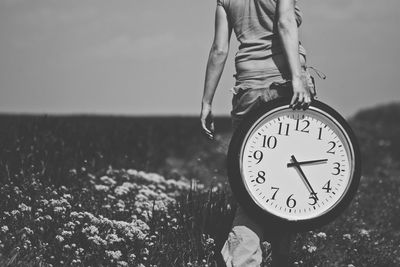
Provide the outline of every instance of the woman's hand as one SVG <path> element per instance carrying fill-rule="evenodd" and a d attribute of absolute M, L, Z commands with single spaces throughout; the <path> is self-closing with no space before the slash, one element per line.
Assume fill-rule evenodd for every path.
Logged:
<path fill-rule="evenodd" d="M 293 109 L 307 109 L 309 106 L 311 102 L 311 98 L 310 93 L 308 87 L 306 87 L 301 78 L 296 78 L 292 80 L 293 96 L 290 105 Z"/>
<path fill-rule="evenodd" d="M 212 109 L 211 104 L 205 103 L 203 101 L 202 105 L 200 118 L 201 122 L 202 130 L 206 137 L 211 140 L 214 140 L 214 130 L 215 132 L 214 126 L 214 122 L 212 113 Z"/>

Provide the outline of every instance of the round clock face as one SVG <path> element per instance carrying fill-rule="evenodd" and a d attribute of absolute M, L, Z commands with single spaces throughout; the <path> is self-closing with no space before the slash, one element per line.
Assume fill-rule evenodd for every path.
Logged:
<path fill-rule="evenodd" d="M 239 169 L 242 187 L 244 188 L 252 202 L 256 204 L 260 210 L 287 221 L 304 221 L 314 219 L 328 213 L 342 202 L 345 197 L 350 193 L 350 189 L 358 181 L 354 181 L 354 174 L 356 169 L 355 152 L 352 140 L 346 127 L 327 111 L 314 106 L 304 111 L 294 111 L 287 105 L 282 105 L 270 110 L 258 117 L 247 127 L 238 150 Z"/>

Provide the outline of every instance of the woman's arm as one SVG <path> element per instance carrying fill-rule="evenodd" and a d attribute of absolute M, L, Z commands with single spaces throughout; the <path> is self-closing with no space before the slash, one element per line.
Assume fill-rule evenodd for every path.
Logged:
<path fill-rule="evenodd" d="M 301 69 L 299 53 L 298 54 L 299 46 L 298 28 L 295 13 L 295 0 L 277 0 L 277 19 L 278 17 L 277 26 L 278 32 L 281 39 L 284 51 L 287 59 L 291 76 L 291 80 L 294 94 L 291 103 L 294 106 L 306 108 L 310 104 L 311 100 L 310 94 L 303 84 L 301 77 Z"/>
<path fill-rule="evenodd" d="M 214 139 L 214 125 L 212 115 L 212 101 L 226 61 L 228 55 L 230 38 L 232 30 L 229 24 L 226 12 L 222 6 L 218 5 L 216 10 L 215 21 L 215 31 L 213 43 L 211 47 L 207 64 L 202 104 L 200 119 L 203 131 L 210 139 Z"/>

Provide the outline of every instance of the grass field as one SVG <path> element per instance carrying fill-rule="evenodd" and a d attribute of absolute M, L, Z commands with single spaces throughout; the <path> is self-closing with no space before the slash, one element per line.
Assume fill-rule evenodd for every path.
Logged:
<path fill-rule="evenodd" d="M 229 231 L 236 203 L 230 191 L 226 176 L 225 157 L 230 135 L 230 122 L 228 118 L 218 118 L 216 122 L 218 135 L 216 142 L 210 142 L 201 136 L 197 118 L 145 118 L 81 116 L 77 117 L 16 116 L 1 115 L 0 120 L 0 266 L 222 266 L 219 252 Z M 363 174 L 358 194 L 349 208 L 334 222 L 320 229 L 297 235 L 291 258 L 294 266 L 400 266 L 400 121 L 400 103 L 359 112 L 349 120 L 360 142 L 363 161 Z M 268 267 L 270 250 L 268 243 L 263 242 L 264 265 Z"/>

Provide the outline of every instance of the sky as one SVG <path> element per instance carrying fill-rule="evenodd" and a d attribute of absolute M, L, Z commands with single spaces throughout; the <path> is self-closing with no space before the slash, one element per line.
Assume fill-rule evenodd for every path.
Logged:
<path fill-rule="evenodd" d="M 216 0 L 70 0 L 0 0 L 0 113 L 71 114 L 156 115 L 199 115 L 207 59 L 213 35 Z M 400 30 L 400 0 L 299 0 L 304 15 L 301 30 L 301 39 L 308 52 L 308 65 L 316 67 L 327 75 L 327 80 L 317 80 L 317 90 L 320 100 L 332 106 L 345 116 L 350 116 L 359 110 L 382 104 L 400 101 L 400 90 L 397 79 L 400 75 Z M 228 90 L 234 85 L 234 56 L 238 44 L 233 34 L 229 58 L 213 103 L 214 113 L 218 115 L 229 115 L 232 93 Z"/>

